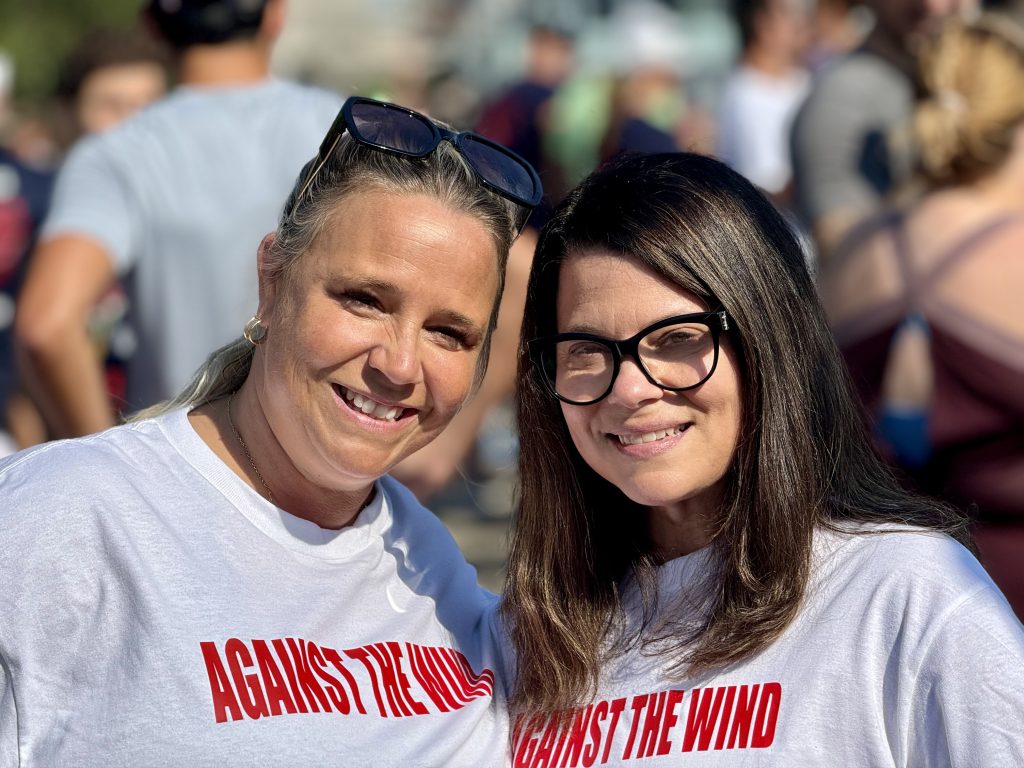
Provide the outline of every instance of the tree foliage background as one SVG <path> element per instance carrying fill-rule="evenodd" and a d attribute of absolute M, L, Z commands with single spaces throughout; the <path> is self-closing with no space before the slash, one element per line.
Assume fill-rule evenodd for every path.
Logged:
<path fill-rule="evenodd" d="M 138 23 L 141 0 L 0 0 L 0 49 L 12 59 L 15 69 L 14 97 L 16 101 L 26 104 L 39 104 L 46 101 L 54 90 L 61 61 L 83 34 L 94 28 L 104 26 L 131 26 Z"/>

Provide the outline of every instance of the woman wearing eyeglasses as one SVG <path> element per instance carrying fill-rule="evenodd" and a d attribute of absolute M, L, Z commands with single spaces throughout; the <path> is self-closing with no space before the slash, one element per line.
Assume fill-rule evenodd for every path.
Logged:
<path fill-rule="evenodd" d="M 48 444 L 10 457 L 0 469 L 0 765 L 208 766 L 269 765 L 476 766 L 505 763 L 508 729 L 488 631 L 493 598 L 483 592 L 444 527 L 385 472 L 438 435 L 462 406 L 483 374 L 509 247 L 541 193 L 535 172 L 515 155 L 475 134 L 458 134 L 400 107 L 353 97 L 347 103 L 285 205 L 278 229 L 260 244 L 254 265 L 259 277 L 259 304 L 241 339 L 213 354 L 185 393 L 129 424 L 83 439 Z"/>
<path fill-rule="evenodd" d="M 517 722 L 512 744 L 515 765 L 883 766 L 1016 765 L 1024 761 L 1024 630 L 970 550 L 966 519 L 948 507 L 903 492 L 871 449 L 855 399 L 796 240 L 774 208 L 750 183 L 715 160 L 685 153 L 620 158 L 588 177 L 559 207 L 541 235 L 528 288 L 518 399 L 521 498 L 515 521 L 503 610 L 515 653 Z"/>

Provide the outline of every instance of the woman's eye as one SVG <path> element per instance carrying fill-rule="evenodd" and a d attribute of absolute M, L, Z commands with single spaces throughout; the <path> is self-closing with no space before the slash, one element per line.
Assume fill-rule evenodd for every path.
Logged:
<path fill-rule="evenodd" d="M 455 349 L 462 349 L 472 347 L 470 340 L 465 332 L 460 329 L 449 327 L 437 327 L 429 329 L 431 333 L 438 337 L 446 348 Z"/>
<path fill-rule="evenodd" d="M 702 328 L 677 328 L 671 329 L 655 339 L 651 340 L 652 346 L 659 348 L 671 347 L 698 346 L 702 345 L 705 339 L 709 334 L 709 330 Z"/>
<path fill-rule="evenodd" d="M 584 359 L 604 355 L 608 349 L 599 343 L 588 341 L 579 341 L 566 346 L 566 350 L 567 356 L 571 358 Z"/>
<path fill-rule="evenodd" d="M 349 290 L 340 293 L 340 298 L 343 303 L 359 307 L 365 307 L 375 309 L 379 309 L 381 306 L 379 300 L 372 294 L 362 291 Z"/>

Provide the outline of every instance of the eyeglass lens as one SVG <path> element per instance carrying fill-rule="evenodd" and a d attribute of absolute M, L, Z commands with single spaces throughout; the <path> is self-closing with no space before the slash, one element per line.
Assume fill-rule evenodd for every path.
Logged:
<path fill-rule="evenodd" d="M 638 341 L 637 349 L 640 365 L 659 386 L 671 389 L 679 389 L 697 386 L 709 376 L 715 365 L 715 338 L 711 328 L 706 323 L 686 322 L 655 329 Z M 577 403 L 593 402 L 603 397 L 611 388 L 616 370 L 613 348 L 609 343 L 585 339 L 568 339 L 555 342 L 544 354 L 549 357 L 544 367 L 559 396 Z"/>

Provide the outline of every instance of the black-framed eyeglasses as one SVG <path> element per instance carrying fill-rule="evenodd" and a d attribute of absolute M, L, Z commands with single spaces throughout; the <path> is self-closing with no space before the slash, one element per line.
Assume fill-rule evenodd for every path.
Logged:
<path fill-rule="evenodd" d="M 296 200 L 302 199 L 346 131 L 359 144 L 396 155 L 415 158 L 430 155 L 442 141 L 450 142 L 466 160 L 482 184 L 496 193 L 518 204 L 532 208 L 540 202 L 543 194 L 542 184 L 534 168 L 524 159 L 510 149 L 479 134 L 468 131 L 455 133 L 424 115 L 402 106 L 365 97 L 353 96 L 346 100 L 321 144 L 316 163 L 301 188 Z"/>
<path fill-rule="evenodd" d="M 615 340 L 588 333 L 563 333 L 531 340 L 528 344 L 529 352 L 549 391 L 561 401 L 576 405 L 590 405 L 603 399 L 611 392 L 624 357 L 631 357 L 650 383 L 669 391 L 677 392 L 695 388 L 707 381 L 716 370 L 720 348 L 719 335 L 730 328 L 727 311 L 685 314 L 666 318 L 647 326 L 628 339 Z"/>

